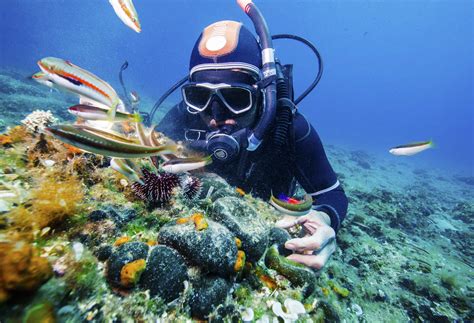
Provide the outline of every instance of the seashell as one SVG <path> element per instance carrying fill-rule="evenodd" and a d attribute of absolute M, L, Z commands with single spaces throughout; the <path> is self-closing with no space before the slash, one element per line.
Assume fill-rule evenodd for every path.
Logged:
<path fill-rule="evenodd" d="M 48 168 L 53 166 L 56 162 L 53 160 L 41 160 L 41 164 L 42 162 L 43 166 L 48 167 Z"/>
<path fill-rule="evenodd" d="M 288 298 L 284 301 L 284 305 L 288 312 L 291 313 L 298 314 L 296 315 L 304 314 L 307 312 L 306 311 L 303 304 L 302 303 L 298 301 L 293 299 Z"/>
<path fill-rule="evenodd" d="M 81 259 L 84 251 L 84 245 L 82 243 L 78 242 L 74 242 L 73 245 L 73 249 L 75 257 L 75 260 L 78 261 Z"/>
<path fill-rule="evenodd" d="M 245 310 L 241 312 L 241 317 L 243 322 L 252 322 L 254 319 L 254 312 L 252 308 L 246 308 Z"/>

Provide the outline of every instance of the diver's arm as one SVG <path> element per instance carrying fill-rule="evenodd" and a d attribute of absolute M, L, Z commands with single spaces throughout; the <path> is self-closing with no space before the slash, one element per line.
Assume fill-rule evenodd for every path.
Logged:
<path fill-rule="evenodd" d="M 344 191 L 337 179 L 337 176 L 330 164 L 325 153 L 322 143 L 316 131 L 301 114 L 296 113 L 294 119 L 296 162 L 296 178 L 303 187 L 313 198 L 313 209 L 326 213 L 329 217 L 331 221 L 331 226 L 337 233 L 341 224 L 347 213 L 348 201 Z"/>

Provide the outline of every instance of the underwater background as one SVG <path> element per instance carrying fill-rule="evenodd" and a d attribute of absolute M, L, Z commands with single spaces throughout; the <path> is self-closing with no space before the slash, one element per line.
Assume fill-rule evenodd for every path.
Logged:
<path fill-rule="evenodd" d="M 246 319 L 243 313 L 252 307 L 255 319 L 276 315 L 272 305 L 290 298 L 303 302 L 306 310 L 300 321 L 401 322 L 409 321 L 466 322 L 474 321 L 474 251 L 474 98 L 473 75 L 474 3 L 470 1 L 294 1 L 263 0 L 255 1 L 264 15 L 272 34 L 289 33 L 304 37 L 315 44 L 324 59 L 324 74 L 318 86 L 298 107 L 317 130 L 350 201 L 349 212 L 338 237 L 338 250 L 318 278 L 310 299 L 300 283 L 309 274 L 300 268 L 289 268 L 277 254 L 269 272 L 250 271 L 258 280 L 230 286 L 228 281 L 216 279 L 210 289 L 219 300 L 227 298 L 227 305 L 212 313 L 213 319 Z M 251 22 L 234 1 L 135 0 L 134 4 L 143 29 L 139 35 L 121 23 L 107 0 L 3 0 L 0 15 L 0 133 L 4 133 L 0 163 L 0 191 L 13 190 L 19 199 L 0 203 L 0 299 L 0 322 L 37 321 L 44 318 L 65 321 L 172 320 L 207 317 L 208 311 L 189 310 L 186 304 L 212 304 L 206 299 L 195 300 L 191 288 L 186 297 L 166 307 L 141 289 L 122 294 L 110 286 L 114 273 L 104 278 L 105 259 L 112 256 L 120 270 L 123 254 L 131 250 L 137 262 L 165 223 L 179 219 L 196 222 L 196 212 L 216 212 L 216 200 L 258 210 L 262 220 L 237 220 L 256 231 L 243 234 L 259 235 L 262 223 L 273 223 L 279 215 L 264 202 L 241 193 L 212 177 L 202 176 L 203 188 L 218 187 L 207 199 L 192 203 L 179 195 L 171 207 L 148 209 L 101 160 L 91 159 L 69 162 L 69 156 L 77 153 L 56 143 L 41 153 L 27 151 L 39 141 L 34 135 L 10 131 L 35 109 L 50 110 L 57 119 L 73 121 L 66 108 L 78 102 L 74 96 L 47 89 L 31 80 L 31 75 L 38 71 L 37 60 L 48 56 L 61 57 L 103 78 L 122 94 L 117 72 L 126 60 L 130 66 L 123 72 L 126 86 L 141 96 L 140 111 L 149 111 L 157 99 L 171 86 L 188 73 L 189 55 L 202 29 L 213 22 L 226 19 L 241 21 L 254 32 Z M 293 63 L 296 96 L 310 84 L 319 67 L 313 54 L 303 45 L 287 40 L 275 40 L 276 55 L 284 64 Z M 436 147 L 409 157 L 392 156 L 388 151 L 393 146 L 432 139 Z M 21 242 L 22 257 L 33 259 L 26 272 L 7 279 L 8 270 L 15 272 L 12 241 Z M 149 288 L 178 281 L 182 271 L 166 268 L 167 277 Z M 162 107 L 153 121 L 157 123 L 171 105 L 181 99 L 177 90 Z M 291 272 L 289 283 L 271 270 Z M 31 232 L 25 229 L 32 218 L 39 227 Z M 42 259 L 47 258 L 54 271 L 50 273 Z M 135 271 L 142 272 L 142 263 L 133 262 Z M 25 257 L 38 249 L 40 257 Z M 31 279 L 29 267 L 38 269 Z M 7 288 L 6 281 L 21 282 Z M 176 257 L 163 252 L 167 261 Z M 191 253 L 207 253 L 206 248 Z"/>
<path fill-rule="evenodd" d="M 473 111 L 473 1 L 259 1 L 259 6 L 265 15 L 271 34 L 288 33 L 302 36 L 315 43 L 323 56 L 325 70 L 319 86 L 300 105 L 300 110 L 314 125 L 325 142 L 360 148 L 385 156 L 390 147 L 415 141 L 433 140 L 437 148 L 403 161 L 436 167 L 455 172 L 473 173 L 474 156 Z M 117 73 L 125 59 L 130 65 L 124 76 L 128 87 L 154 100 L 187 73 L 190 52 L 202 29 L 212 22 L 227 19 L 241 21 L 253 31 L 253 26 L 234 1 L 164 1 L 142 0 L 135 3 L 144 31 L 138 34 L 120 24 L 108 1 L 83 0 L 79 1 L 6 0 L 1 12 L 2 48 L 0 55 L 1 66 L 15 68 L 27 74 L 36 70 L 36 60 L 48 56 L 61 57 L 87 69 L 119 88 Z M 278 56 L 283 63 L 294 63 L 295 93 L 300 93 L 310 84 L 317 71 L 316 60 L 312 53 L 300 43 L 286 40 L 275 41 Z"/>

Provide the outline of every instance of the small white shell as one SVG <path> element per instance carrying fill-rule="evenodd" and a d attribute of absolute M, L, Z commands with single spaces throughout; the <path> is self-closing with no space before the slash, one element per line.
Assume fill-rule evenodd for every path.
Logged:
<path fill-rule="evenodd" d="M 245 310 L 241 312 L 241 317 L 244 323 L 245 322 L 252 322 L 254 319 L 254 312 L 252 308 L 246 308 Z"/>
<path fill-rule="evenodd" d="M 74 242 L 73 245 L 73 249 L 75 257 L 75 260 L 78 261 L 81 259 L 84 251 L 84 245 L 82 243 L 78 242 Z"/>
<path fill-rule="evenodd" d="M 292 313 L 287 313 L 283 310 L 282 305 L 280 302 L 275 302 L 272 306 L 272 310 L 274 313 L 274 314 L 283 319 L 285 323 L 288 322 L 292 322 L 297 320 L 298 316 L 298 314 Z"/>
<path fill-rule="evenodd" d="M 284 305 L 289 313 L 298 314 L 296 315 L 304 314 L 307 312 L 306 311 L 303 304 L 302 303 L 298 301 L 293 299 L 288 298 L 284 301 Z"/>
<path fill-rule="evenodd" d="M 50 168 L 48 167 L 52 167 L 56 162 L 53 160 L 43 160 L 41 161 L 44 166 Z"/>

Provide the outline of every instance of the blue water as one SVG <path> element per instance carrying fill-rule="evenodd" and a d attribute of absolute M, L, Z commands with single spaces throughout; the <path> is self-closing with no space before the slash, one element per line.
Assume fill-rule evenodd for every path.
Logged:
<path fill-rule="evenodd" d="M 256 2 L 265 16 L 272 33 L 293 33 L 307 38 L 316 44 L 323 55 L 325 66 L 323 79 L 317 88 L 299 107 L 317 129 L 324 142 L 366 151 L 406 162 L 474 175 L 473 1 L 288 1 L 264 0 Z M 107 0 L 3 0 L 0 15 L 1 40 L 0 67 L 11 67 L 30 74 L 37 71 L 36 61 L 49 55 L 66 59 L 102 77 L 118 89 L 117 73 L 125 59 L 131 64 L 125 75 L 128 86 L 145 96 L 157 98 L 177 80 L 186 75 L 190 52 L 201 30 L 214 21 L 225 19 L 241 21 L 253 30 L 251 22 L 233 0 L 223 1 L 143 0 L 134 2 L 144 30 L 139 35 L 121 23 Z M 300 93 L 314 76 L 317 65 L 310 52 L 304 46 L 287 41 L 280 41 L 276 43 L 278 57 L 285 63 L 295 63 L 295 92 Z M 436 148 L 408 158 L 392 157 L 387 152 L 391 146 L 430 139 L 436 143 Z"/>

